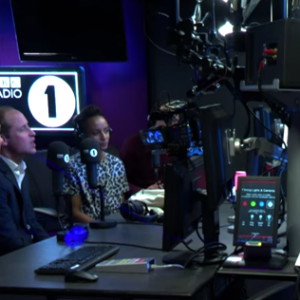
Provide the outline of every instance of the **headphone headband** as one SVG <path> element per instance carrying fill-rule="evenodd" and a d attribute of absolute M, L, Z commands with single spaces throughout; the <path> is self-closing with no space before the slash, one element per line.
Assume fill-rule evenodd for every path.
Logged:
<path fill-rule="evenodd" d="M 73 119 L 74 130 L 74 134 L 80 139 L 82 140 L 82 139 L 86 138 L 86 134 L 85 133 L 81 131 L 78 121 L 77 122 L 76 117 L 79 115 L 76 115 Z M 110 136 L 112 132 L 113 131 L 111 127 L 109 127 L 108 129 Z M 1 131 L 1 126 L 0 128 L 0 133 Z"/>

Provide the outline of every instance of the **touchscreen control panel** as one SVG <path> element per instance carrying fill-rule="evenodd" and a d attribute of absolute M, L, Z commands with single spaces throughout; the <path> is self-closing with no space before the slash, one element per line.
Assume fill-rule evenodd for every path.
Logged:
<path fill-rule="evenodd" d="M 263 245 L 275 245 L 277 237 L 279 196 L 279 183 L 277 178 L 263 177 L 259 178 L 241 177 L 239 181 L 236 206 L 236 219 L 234 239 L 235 245 L 244 245 L 247 243 L 257 243 Z"/>

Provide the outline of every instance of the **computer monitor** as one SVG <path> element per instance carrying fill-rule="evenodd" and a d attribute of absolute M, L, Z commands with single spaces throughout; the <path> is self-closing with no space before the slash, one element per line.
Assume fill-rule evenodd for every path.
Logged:
<path fill-rule="evenodd" d="M 237 158 L 231 153 L 230 140 L 235 137 L 235 131 L 232 124 L 233 119 L 232 115 L 225 110 L 221 104 L 214 104 L 212 105 L 204 106 L 199 108 L 199 117 L 201 121 L 201 133 L 206 183 L 207 197 L 206 207 L 208 219 L 211 217 L 217 221 L 218 218 L 214 218 L 214 212 L 217 211 L 224 198 L 224 191 L 227 183 L 231 181 L 237 169 Z M 210 242 L 217 242 L 218 240 L 219 232 L 214 230 L 214 226 L 208 226 L 208 230 L 207 237 Z M 212 224 L 213 220 L 207 220 L 207 222 Z"/>
<path fill-rule="evenodd" d="M 234 237 L 233 244 L 237 246 L 244 246 L 248 244 L 252 245 L 261 246 L 275 247 L 277 243 L 278 218 L 280 201 L 280 177 L 249 177 L 239 177 L 236 202 L 236 210 Z"/>
<path fill-rule="evenodd" d="M 228 146 L 229 139 L 232 135 L 232 118 L 223 108 L 220 104 L 216 104 L 199 108 L 199 117 L 201 125 L 201 132 L 203 151 L 203 156 L 192 156 L 165 166 L 165 195 L 164 218 L 163 245 L 163 251 L 170 251 L 192 233 L 196 230 L 201 216 L 202 224 L 202 229 L 204 244 L 219 243 L 219 223 L 218 210 L 219 206 L 222 202 L 225 188 L 227 183 L 233 178 L 236 168 L 234 158 L 231 157 Z M 166 255 L 164 259 L 164 263 L 181 263 L 186 255 L 184 253 L 176 255 Z M 213 251 L 205 253 L 206 263 L 220 261 L 222 256 Z"/>
<path fill-rule="evenodd" d="M 176 247 L 180 243 L 186 239 L 189 235 L 195 231 L 202 215 L 201 190 L 204 190 L 205 186 L 205 180 L 203 160 L 203 156 L 195 156 L 184 159 L 165 165 L 164 181 L 165 193 L 164 215 L 163 230 L 163 251 L 169 251 Z"/>

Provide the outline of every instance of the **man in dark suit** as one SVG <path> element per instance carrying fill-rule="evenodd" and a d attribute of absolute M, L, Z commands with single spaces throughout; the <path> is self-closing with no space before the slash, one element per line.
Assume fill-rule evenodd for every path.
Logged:
<path fill-rule="evenodd" d="M 29 245 L 34 242 L 47 238 L 47 234 L 41 226 L 36 220 L 29 193 L 29 188 L 25 171 L 27 166 L 23 160 L 24 156 L 36 153 L 35 137 L 35 133 L 29 128 L 27 120 L 22 113 L 10 107 L 0 107 L 1 143 L 0 174 L 0 255 L 4 254 Z"/>

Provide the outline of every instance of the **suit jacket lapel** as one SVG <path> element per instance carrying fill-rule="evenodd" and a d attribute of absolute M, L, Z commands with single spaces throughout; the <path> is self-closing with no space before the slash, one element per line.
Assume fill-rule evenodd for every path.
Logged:
<path fill-rule="evenodd" d="M 25 175 L 22 182 L 21 187 L 21 191 L 22 195 L 28 195 L 30 194 L 29 189 L 28 175 L 25 170 Z"/>
<path fill-rule="evenodd" d="M 6 163 L 0 158 L 0 172 L 2 172 L 7 179 L 12 182 L 13 185 L 20 191 L 17 181 L 12 171 Z"/>

